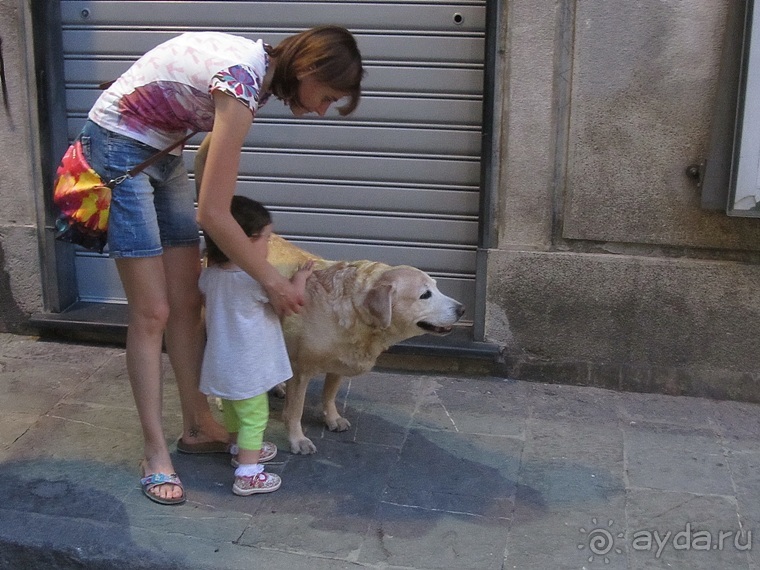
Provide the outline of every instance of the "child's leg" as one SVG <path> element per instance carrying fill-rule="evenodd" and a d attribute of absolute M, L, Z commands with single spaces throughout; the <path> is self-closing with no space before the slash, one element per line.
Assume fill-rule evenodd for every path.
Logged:
<path fill-rule="evenodd" d="M 281 481 L 278 475 L 264 472 L 263 466 L 259 463 L 264 432 L 269 415 L 268 395 L 264 394 L 245 400 L 233 402 L 241 425 L 238 434 L 238 460 L 239 464 L 235 472 L 235 482 L 233 486 L 233 493 L 240 495 L 248 495 L 256 493 L 265 493 L 274 491 L 280 487 Z"/>
<path fill-rule="evenodd" d="M 278 451 L 277 446 L 273 443 L 264 441 L 261 446 L 260 455 L 257 462 L 260 463 L 265 463 L 270 461 L 276 457 Z M 237 443 L 238 437 L 237 431 L 234 433 L 230 433 L 230 442 L 231 440 L 230 453 L 232 455 L 231 462 L 232 466 L 237 468 L 240 463 L 238 455 L 239 453 L 239 448 Z M 239 430 L 239 424 L 237 412 L 235 416 L 236 420 L 235 429 Z M 267 400 L 266 413 L 268 417 L 268 395 Z M 226 404 L 231 407 L 233 404 L 229 402 Z M 251 413 L 256 414 L 255 410 Z M 243 413 L 244 417 L 247 414 Z"/>
<path fill-rule="evenodd" d="M 265 393 L 255 397 L 235 403 L 240 423 L 238 434 L 238 460 L 241 465 L 250 465 L 259 463 L 260 455 L 264 432 L 269 418 L 269 412 L 268 395 Z"/>

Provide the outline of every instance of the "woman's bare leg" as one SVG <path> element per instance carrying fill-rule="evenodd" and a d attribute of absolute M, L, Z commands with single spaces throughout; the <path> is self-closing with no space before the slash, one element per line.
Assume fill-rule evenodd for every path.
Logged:
<path fill-rule="evenodd" d="M 228 440 L 227 430 L 212 416 L 207 397 L 198 390 L 205 340 L 205 332 L 201 312 L 201 296 L 197 285 L 201 267 L 199 249 L 195 247 L 173 247 L 165 248 L 163 258 L 168 288 L 168 296 L 170 308 L 165 338 L 168 355 L 176 377 L 182 409 L 183 421 L 182 441 L 186 443 L 199 443 Z"/>
<path fill-rule="evenodd" d="M 162 382 L 161 359 L 163 334 L 169 317 L 168 295 L 163 263 L 160 257 L 145 258 L 122 258 L 115 261 L 127 298 L 129 315 L 126 356 L 128 373 L 144 438 L 144 475 L 159 473 L 172 474 L 174 470 L 162 428 Z M 151 491 L 154 495 L 166 499 L 182 497 L 182 488 L 171 484 L 163 484 L 154 487 Z"/>

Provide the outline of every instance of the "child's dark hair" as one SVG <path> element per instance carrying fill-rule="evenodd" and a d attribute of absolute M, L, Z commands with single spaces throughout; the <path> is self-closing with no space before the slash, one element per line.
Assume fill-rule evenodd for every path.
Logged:
<path fill-rule="evenodd" d="M 260 203 L 247 197 L 236 195 L 232 197 L 231 208 L 231 212 L 234 218 L 241 227 L 248 237 L 252 237 L 259 233 L 268 225 L 272 223 L 272 218 L 270 213 L 267 208 Z M 207 234 L 205 235 L 206 251 L 206 255 L 209 262 L 217 264 L 228 262 L 229 259 Z"/>

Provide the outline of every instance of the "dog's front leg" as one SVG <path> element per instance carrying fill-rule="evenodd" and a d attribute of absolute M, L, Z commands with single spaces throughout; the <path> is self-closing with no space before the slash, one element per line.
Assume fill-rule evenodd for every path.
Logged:
<path fill-rule="evenodd" d="M 288 430 L 288 436 L 291 447 L 291 452 L 295 454 L 312 454 L 316 452 L 316 447 L 310 439 L 305 436 L 301 424 L 305 402 L 306 392 L 311 377 L 297 370 L 294 375 L 290 380 L 286 382 L 286 388 L 285 403 L 283 409 L 282 416 Z"/>
<path fill-rule="evenodd" d="M 339 415 L 335 402 L 340 386 L 342 379 L 340 375 L 332 373 L 326 373 L 322 396 L 322 400 L 324 420 L 329 430 L 342 432 L 347 430 L 351 425 L 349 421 Z"/>

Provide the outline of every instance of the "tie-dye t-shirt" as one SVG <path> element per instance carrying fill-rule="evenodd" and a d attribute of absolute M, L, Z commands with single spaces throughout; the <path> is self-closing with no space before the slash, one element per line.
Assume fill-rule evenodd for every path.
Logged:
<path fill-rule="evenodd" d="M 265 103 L 269 95 L 259 92 L 269 64 L 263 42 L 219 32 L 190 32 L 171 39 L 148 52 L 137 61 L 113 85 L 103 92 L 89 113 L 89 118 L 104 128 L 127 136 L 158 149 L 167 147 L 193 130 L 207 132 L 212 129 L 214 118 L 214 104 L 212 94 L 215 90 L 227 93 L 247 105 L 254 116 L 259 106 Z M 174 154 L 182 152 L 178 148 Z"/>

